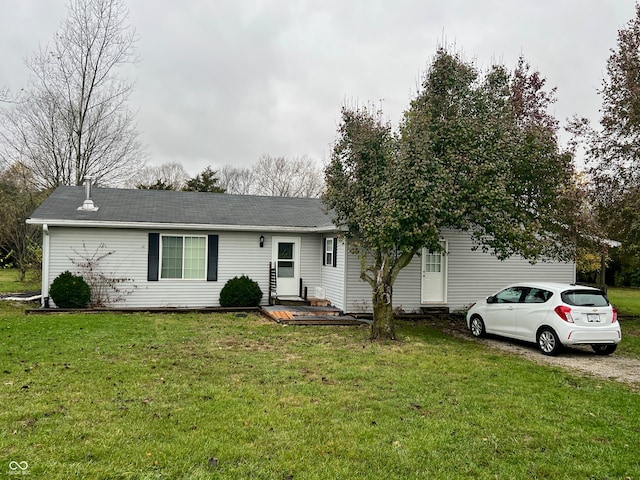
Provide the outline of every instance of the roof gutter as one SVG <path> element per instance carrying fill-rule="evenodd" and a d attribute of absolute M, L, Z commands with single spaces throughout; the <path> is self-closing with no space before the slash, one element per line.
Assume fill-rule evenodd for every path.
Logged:
<path fill-rule="evenodd" d="M 333 225 L 317 227 L 285 226 L 253 225 L 228 225 L 206 224 L 172 223 L 142 222 L 114 222 L 98 221 L 76 220 L 57 220 L 33 218 L 28 218 L 25 223 L 33 225 L 47 225 L 50 227 L 64 227 L 105 228 L 159 230 L 197 230 L 240 231 L 256 232 L 263 231 L 297 233 L 303 232 L 312 233 L 328 233 L 340 230 Z"/>

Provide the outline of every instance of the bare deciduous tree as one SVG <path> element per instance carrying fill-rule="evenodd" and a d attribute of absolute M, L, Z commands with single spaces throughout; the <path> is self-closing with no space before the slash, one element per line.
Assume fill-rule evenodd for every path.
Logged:
<path fill-rule="evenodd" d="M 262 155 L 253 167 L 254 181 L 256 185 L 257 194 L 272 196 L 295 197 L 319 197 L 323 190 L 323 175 L 313 160 L 306 156 L 296 157 L 290 160 L 285 157 L 272 157 L 268 155 Z"/>
<path fill-rule="evenodd" d="M 226 165 L 217 171 L 219 178 L 218 183 L 223 189 L 224 187 L 226 193 L 232 194 L 249 195 L 253 194 L 255 190 L 253 170 L 251 168 L 235 167 L 230 165 Z"/>
<path fill-rule="evenodd" d="M 136 174 L 129 178 L 125 183 L 126 188 L 139 188 L 140 185 L 146 186 L 150 186 L 155 184 L 159 181 L 173 190 L 181 190 L 189 179 L 189 175 L 181 164 L 177 162 L 169 162 L 156 166 L 147 166 L 143 168 Z"/>
<path fill-rule="evenodd" d="M 247 168 L 227 165 L 216 171 L 219 177 L 218 184 L 225 189 L 226 193 L 234 194 L 316 198 L 320 196 L 324 188 L 324 180 L 322 172 L 313 160 L 306 156 L 296 157 L 289 159 L 283 156 L 275 157 L 268 155 L 262 155 L 255 164 Z"/>
<path fill-rule="evenodd" d="M 28 164 L 43 187 L 80 184 L 86 175 L 104 184 L 119 184 L 144 162 L 143 150 L 138 139 L 134 116 L 127 105 L 134 83 L 118 78 L 117 69 L 136 61 L 134 49 L 137 36 L 135 30 L 127 24 L 128 13 L 123 0 L 71 0 L 68 14 L 51 44 L 38 50 L 26 63 L 31 73 L 30 83 L 2 114 L 4 121 L 0 136 L 2 143 L 1 157 L 8 163 L 19 160 Z"/>

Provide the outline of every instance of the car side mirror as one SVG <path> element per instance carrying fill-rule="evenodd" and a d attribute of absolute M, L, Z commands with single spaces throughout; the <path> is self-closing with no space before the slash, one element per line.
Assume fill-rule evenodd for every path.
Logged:
<path fill-rule="evenodd" d="M 495 296 L 489 296 L 486 300 L 486 301 L 488 304 L 492 304 L 497 303 L 497 300 Z"/>

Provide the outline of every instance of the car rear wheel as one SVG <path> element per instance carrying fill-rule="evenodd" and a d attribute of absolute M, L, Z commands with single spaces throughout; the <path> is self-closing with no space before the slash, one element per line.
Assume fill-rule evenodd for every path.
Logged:
<path fill-rule="evenodd" d="M 485 327 L 484 323 L 482 319 L 479 315 L 474 315 L 470 321 L 470 329 L 473 336 L 479 338 L 484 336 L 486 331 L 485 332 Z"/>
<path fill-rule="evenodd" d="M 537 343 L 539 348 L 543 354 L 551 356 L 556 355 L 560 352 L 562 346 L 557 335 L 553 329 L 546 327 L 539 331 L 537 339 Z"/>
<path fill-rule="evenodd" d="M 591 346 L 594 352 L 598 355 L 609 355 L 615 352 L 617 348 L 617 344 L 592 344 Z"/>

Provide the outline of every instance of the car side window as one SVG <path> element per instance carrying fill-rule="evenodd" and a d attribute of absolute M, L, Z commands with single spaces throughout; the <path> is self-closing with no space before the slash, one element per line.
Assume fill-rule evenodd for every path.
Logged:
<path fill-rule="evenodd" d="M 511 287 L 501 291 L 495 295 L 496 303 L 519 303 L 521 300 L 523 289 L 522 287 Z"/>
<path fill-rule="evenodd" d="M 552 292 L 546 290 L 535 288 L 531 288 L 527 294 L 525 298 L 525 303 L 545 303 L 552 296 Z"/>

